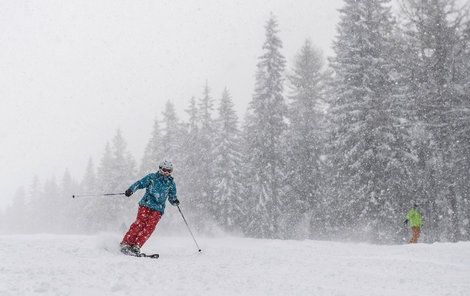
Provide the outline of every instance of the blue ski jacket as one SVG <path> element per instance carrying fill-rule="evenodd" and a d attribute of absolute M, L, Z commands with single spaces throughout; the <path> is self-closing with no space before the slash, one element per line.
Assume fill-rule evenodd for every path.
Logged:
<path fill-rule="evenodd" d="M 174 181 L 172 176 L 164 176 L 158 172 L 147 175 L 140 180 L 131 185 L 129 188 L 134 193 L 136 190 L 146 188 L 146 191 L 139 203 L 139 205 L 147 207 L 153 210 L 159 211 L 162 215 L 165 209 L 165 205 L 167 198 L 172 204 L 177 198 L 176 185 Z"/>

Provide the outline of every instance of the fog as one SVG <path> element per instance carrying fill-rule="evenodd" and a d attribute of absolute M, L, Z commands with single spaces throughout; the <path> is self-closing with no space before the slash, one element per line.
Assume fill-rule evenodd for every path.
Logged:
<path fill-rule="evenodd" d="M 42 181 L 54 177 L 59 179 L 67 168 L 76 179 L 81 179 L 89 156 L 98 161 L 104 146 L 113 136 L 116 129 L 120 128 L 132 154 L 140 161 L 155 118 L 161 114 L 167 100 L 175 104 L 178 114 L 183 118 L 191 96 L 200 97 L 207 80 L 215 98 L 219 98 L 225 86 L 230 90 L 238 113 L 243 116 L 254 90 L 254 74 L 264 35 L 264 25 L 271 12 L 277 17 L 284 47 L 283 53 L 290 62 L 307 37 L 327 55 L 332 54 L 331 46 L 342 1 L 303 0 L 299 1 L 138 1 L 0 1 L 0 79 L 1 83 L 0 94 L 0 209 L 10 203 L 18 186 L 28 187 L 35 175 Z"/>

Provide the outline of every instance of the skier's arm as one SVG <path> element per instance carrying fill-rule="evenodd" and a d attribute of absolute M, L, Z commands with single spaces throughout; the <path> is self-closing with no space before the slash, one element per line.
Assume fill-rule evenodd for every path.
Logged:
<path fill-rule="evenodd" d="M 411 211 L 408 211 L 405 217 L 405 220 L 403 221 L 404 225 L 408 225 L 409 221 L 411 217 Z"/>
<path fill-rule="evenodd" d="M 131 185 L 128 190 L 129 192 L 130 190 L 131 194 L 135 192 L 137 190 L 145 188 L 150 184 L 150 174 L 140 180 Z"/>
<path fill-rule="evenodd" d="M 171 187 L 170 186 L 168 199 L 170 203 L 170 204 L 175 205 L 179 205 L 179 200 L 177 198 L 176 183 L 175 185 L 174 181 Z"/>

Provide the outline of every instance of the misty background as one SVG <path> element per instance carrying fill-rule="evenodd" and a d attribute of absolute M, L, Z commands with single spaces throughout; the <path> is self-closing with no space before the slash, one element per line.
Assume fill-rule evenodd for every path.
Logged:
<path fill-rule="evenodd" d="M 255 69 L 264 36 L 263 24 L 272 11 L 283 25 L 284 48 L 291 54 L 287 58 L 291 60 L 306 38 L 311 38 L 322 49 L 330 52 L 341 1 L 299 1 L 294 5 L 288 1 L 231 1 L 227 3 L 218 1 L 143 1 L 136 3 L 129 1 L 47 1 L 39 3 L 32 1 L 1 1 L 0 60 L 1 101 L 0 116 L 0 209 L 10 204 L 17 187 L 32 181 L 35 174 L 44 179 L 54 176 L 60 177 L 68 167 L 78 179 L 84 174 L 89 156 L 99 159 L 103 147 L 112 137 L 116 128 L 120 128 L 128 143 L 129 149 L 136 158 L 142 157 L 154 117 L 163 111 L 166 101 L 171 101 L 182 118 L 186 116 L 185 109 L 190 98 L 201 94 L 205 80 L 209 82 L 214 94 L 220 94 L 226 86 L 231 90 L 237 111 L 242 117 L 253 94 Z"/>
<path fill-rule="evenodd" d="M 138 197 L 70 199 L 73 193 L 123 192 L 135 180 L 156 169 L 158 161 L 165 157 L 173 160 L 180 201 L 199 232 L 213 234 L 222 231 L 255 237 L 276 238 L 352 239 L 386 243 L 403 241 L 408 234 L 402 223 L 407 210 L 417 202 L 425 218 L 424 241 L 453 241 L 469 239 L 470 115 L 469 86 L 470 62 L 469 36 L 470 24 L 462 1 L 403 1 L 403 10 L 394 2 L 372 1 L 286 2 L 242 2 L 183 5 L 177 2 L 101 3 L 3 3 L 1 77 L 3 82 L 1 118 L 2 232 L 87 232 L 125 230 L 134 217 Z M 179 216 L 169 213 L 158 227 L 164 230 L 177 227 Z"/>

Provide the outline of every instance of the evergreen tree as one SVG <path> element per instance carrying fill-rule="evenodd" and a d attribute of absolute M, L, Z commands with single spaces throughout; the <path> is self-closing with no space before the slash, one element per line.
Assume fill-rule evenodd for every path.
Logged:
<path fill-rule="evenodd" d="M 186 138 L 183 124 L 180 121 L 177 115 L 174 105 L 169 101 L 165 104 L 165 109 L 162 114 L 163 115 L 162 122 L 161 150 L 160 159 L 158 159 L 158 163 L 162 160 L 165 159 L 172 161 L 174 168 L 172 175 L 174 176 L 178 191 L 178 196 L 182 204 L 183 208 L 186 203 L 186 196 L 184 190 L 181 191 L 180 181 L 184 179 L 180 177 L 184 172 L 184 155 L 182 154 L 183 148 L 183 144 Z M 167 223 L 176 223 L 176 216 L 171 216 L 166 218 Z M 156 168 L 158 171 L 158 164 Z"/>
<path fill-rule="evenodd" d="M 124 139 L 120 130 L 117 130 L 116 134 L 111 142 L 113 143 L 112 150 L 112 157 L 111 176 L 108 176 L 110 186 L 112 191 L 121 191 L 127 188 L 130 184 L 134 182 L 136 177 L 135 172 L 135 161 L 127 149 L 127 145 Z"/>
<path fill-rule="evenodd" d="M 99 191 L 104 192 L 110 192 L 113 190 L 112 185 L 109 184 L 109 177 L 112 173 L 113 160 L 112 155 L 111 146 L 108 141 L 105 146 L 104 152 L 100 161 L 100 164 L 97 171 L 97 178 Z"/>
<path fill-rule="evenodd" d="M 215 138 L 214 157 L 213 170 L 214 168 L 215 193 L 211 208 L 215 217 L 219 224 L 230 230 L 239 229 L 242 219 L 246 210 L 244 206 L 245 200 L 241 193 L 242 184 L 241 181 L 241 152 L 240 133 L 238 127 L 238 118 L 234 109 L 234 105 L 228 90 L 225 88 L 223 92 L 218 110 L 219 116 L 216 122 L 217 128 L 217 132 Z"/>
<path fill-rule="evenodd" d="M 170 160 L 175 164 L 176 169 L 179 167 L 179 159 L 182 134 L 181 127 L 175 109 L 174 105 L 169 101 L 165 104 L 165 109 L 163 113 L 163 121 L 164 125 L 162 139 L 161 143 L 162 153 L 162 158 Z"/>
<path fill-rule="evenodd" d="M 114 192 L 124 192 L 130 185 L 136 181 L 136 164 L 134 159 L 127 149 L 127 145 L 119 129 L 112 141 L 113 145 L 112 154 L 113 164 L 111 168 L 111 173 L 110 180 L 113 193 Z M 134 210 L 134 204 L 130 198 L 120 197 L 122 198 L 117 198 L 115 202 L 110 204 L 109 208 L 113 213 L 116 226 L 123 228 L 122 226 L 127 218 Z"/>
<path fill-rule="evenodd" d="M 214 108 L 214 100 L 210 93 L 210 89 L 207 82 L 204 87 L 203 94 L 198 103 L 198 123 L 199 127 L 198 134 L 198 140 L 199 161 L 196 170 L 199 179 L 198 184 L 199 193 L 197 209 L 205 218 L 207 222 L 210 218 L 211 220 L 215 218 L 211 213 L 210 209 L 212 208 L 215 188 L 214 179 L 214 147 L 215 127 L 213 117 L 212 119 Z"/>
<path fill-rule="evenodd" d="M 363 1 L 345 0 L 345 5 L 340 11 L 340 23 L 338 27 L 338 37 L 334 44 L 335 56 L 331 61 L 335 74 L 334 81 L 335 85 L 334 96 L 331 102 L 330 117 L 332 124 L 332 156 L 335 173 L 334 185 L 337 190 L 338 201 L 335 209 L 337 226 L 345 229 L 352 228 L 358 230 L 360 235 L 371 235 L 375 241 L 399 240 L 395 234 L 399 231 L 397 221 L 401 218 L 395 210 L 400 199 L 397 193 L 402 192 L 409 177 L 405 168 L 408 160 L 409 151 L 404 143 L 406 136 L 399 127 L 401 119 L 395 115 L 401 113 L 393 92 L 394 82 L 391 73 L 394 68 L 393 53 L 393 23 L 388 0 L 367 0 Z"/>
<path fill-rule="evenodd" d="M 89 200 L 91 207 L 92 207 L 89 212 L 92 218 L 89 221 L 89 226 L 91 231 L 96 231 L 106 229 L 108 228 L 108 225 L 112 219 L 112 211 L 108 207 L 109 201 L 99 196 L 97 197 L 91 197 Z M 104 151 L 97 169 L 97 194 L 102 193 L 112 193 L 114 188 L 113 189 L 113 184 L 111 184 L 113 162 L 111 146 L 109 142 L 106 143 Z"/>
<path fill-rule="evenodd" d="M 313 48 L 308 39 L 296 57 L 293 73 L 289 77 L 291 89 L 290 103 L 287 115 L 290 123 L 286 138 L 287 142 L 287 177 L 289 181 L 285 196 L 289 202 L 291 230 L 297 230 L 293 227 L 306 215 L 311 221 L 312 231 L 317 233 L 320 223 L 316 219 L 323 220 L 320 186 L 322 182 L 322 166 L 321 162 L 322 144 L 325 139 L 322 130 L 323 113 L 321 109 L 325 105 L 323 96 L 324 96 L 325 81 L 323 72 L 324 62 L 321 53 Z"/>
<path fill-rule="evenodd" d="M 200 164 L 200 149 L 198 139 L 199 139 L 198 116 L 198 110 L 196 104 L 196 99 L 192 96 L 188 109 L 186 109 L 186 113 L 188 114 L 189 120 L 187 125 L 181 152 L 182 156 L 181 169 L 181 180 L 178 185 L 179 195 L 184 196 L 184 200 L 185 202 L 194 214 L 198 214 L 197 208 L 199 204 L 198 199 L 200 195 L 198 184 L 199 183 L 198 168 Z"/>
<path fill-rule="evenodd" d="M 72 196 L 76 190 L 76 185 L 69 170 L 68 171 L 67 167 L 62 178 L 61 186 L 60 191 L 61 189 L 61 195 L 65 196 L 64 197 L 68 196 Z"/>
<path fill-rule="evenodd" d="M 134 182 L 136 178 L 135 171 L 136 164 L 133 158 L 127 150 L 125 141 L 119 129 L 116 133 L 112 140 L 112 146 L 106 143 L 105 151 L 100 163 L 98 170 L 98 178 L 99 186 L 103 193 L 123 192 L 128 186 Z M 99 229 L 118 229 L 124 222 L 125 217 L 131 214 L 132 199 L 121 197 L 115 197 L 111 203 L 107 198 L 97 197 L 92 199 L 95 206 L 95 226 Z"/>
<path fill-rule="evenodd" d="M 161 133 L 160 126 L 157 119 L 155 119 L 152 132 L 151 137 L 145 149 L 144 154 L 141 165 L 140 171 L 141 175 L 145 175 L 158 170 L 158 165 L 162 158 L 162 137 Z"/>
<path fill-rule="evenodd" d="M 282 43 L 278 36 L 278 23 L 272 15 L 265 27 L 265 35 L 266 39 L 263 45 L 263 53 L 259 58 L 256 75 L 255 92 L 249 107 L 248 121 L 245 126 L 247 167 L 245 169 L 249 177 L 246 183 L 246 197 L 250 199 L 249 203 L 251 208 L 248 217 L 249 223 L 246 230 L 249 235 L 263 237 L 282 237 L 281 223 L 284 207 L 281 190 L 284 179 L 284 167 L 282 151 L 282 141 L 286 128 L 285 116 L 287 108 L 283 97 L 283 74 L 285 66 L 285 58 L 281 53 Z"/>
<path fill-rule="evenodd" d="M 468 46 L 468 41 L 463 34 L 462 16 L 457 8 L 455 1 L 433 0 L 406 0 L 404 7 L 406 22 L 404 30 L 407 35 L 407 40 L 410 45 L 409 59 L 412 70 L 412 76 L 409 83 L 410 87 L 408 95 L 412 98 L 414 107 L 416 124 L 421 127 L 421 138 L 417 141 L 416 146 L 421 164 L 420 169 L 423 177 L 422 188 L 418 196 L 428 221 L 429 240 L 447 239 L 455 241 L 460 239 L 459 222 L 459 209 L 461 205 L 460 182 L 455 182 L 459 165 L 462 146 L 454 144 L 466 139 L 461 137 L 466 129 L 466 116 L 465 108 L 468 104 L 465 99 L 466 95 L 463 87 L 468 80 L 462 62 L 466 61 L 464 48 Z"/>
<path fill-rule="evenodd" d="M 460 37 L 460 53 L 454 64 L 457 74 L 455 76 L 457 94 L 460 100 L 458 107 L 454 109 L 455 113 L 454 142 L 455 159 L 454 163 L 455 167 L 454 173 L 456 185 L 456 201 L 457 211 L 456 216 L 459 217 L 457 226 L 454 226 L 458 232 L 454 240 L 470 240 L 470 43 L 470 20 L 467 20 L 462 27 L 464 28 Z"/>
<path fill-rule="evenodd" d="M 88 232 L 92 230 L 96 221 L 96 217 L 94 215 L 96 214 L 95 210 L 96 206 L 93 199 L 89 198 L 82 199 L 78 198 L 73 201 L 75 209 L 80 213 L 77 218 L 77 222 L 80 231 Z M 93 194 L 99 192 L 98 180 L 96 175 L 95 168 L 92 158 L 90 157 L 88 161 L 84 176 L 80 185 L 80 192 L 83 192 L 83 194 Z"/>
<path fill-rule="evenodd" d="M 85 193 L 86 194 L 90 194 L 97 191 L 97 177 L 95 171 L 93 160 L 90 156 L 88 161 L 84 176 L 82 181 L 80 184 L 80 191 Z"/>

